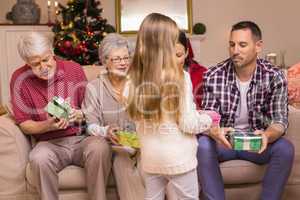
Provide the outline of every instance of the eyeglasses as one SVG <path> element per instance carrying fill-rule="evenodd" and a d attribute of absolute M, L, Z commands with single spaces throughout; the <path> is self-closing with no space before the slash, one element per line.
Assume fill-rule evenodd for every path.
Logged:
<path fill-rule="evenodd" d="M 128 63 L 130 59 L 130 57 L 128 56 L 126 56 L 122 58 L 120 57 L 111 58 L 110 60 L 115 64 L 117 64 L 121 63 L 122 59 L 125 63 Z"/>
<path fill-rule="evenodd" d="M 43 64 L 48 64 L 53 58 L 53 56 L 52 55 L 48 55 L 43 58 L 41 58 L 31 61 L 28 62 L 28 65 L 34 68 L 36 68 L 42 65 Z"/>

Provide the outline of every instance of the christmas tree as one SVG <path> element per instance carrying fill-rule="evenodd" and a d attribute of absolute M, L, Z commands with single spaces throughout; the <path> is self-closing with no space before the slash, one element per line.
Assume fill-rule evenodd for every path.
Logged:
<path fill-rule="evenodd" d="M 115 32 L 114 26 L 107 24 L 107 20 L 102 18 L 101 15 L 103 9 L 99 7 L 101 2 L 94 0 L 69 0 L 66 6 L 59 4 L 59 8 L 56 12 L 56 14 L 61 20 L 56 19 L 52 29 L 55 35 L 54 40 L 54 50 L 55 54 L 59 56 L 69 60 L 73 60 L 83 65 L 88 65 L 96 63 L 100 63 L 98 56 L 98 49 L 99 45 L 106 34 L 111 32 Z"/>

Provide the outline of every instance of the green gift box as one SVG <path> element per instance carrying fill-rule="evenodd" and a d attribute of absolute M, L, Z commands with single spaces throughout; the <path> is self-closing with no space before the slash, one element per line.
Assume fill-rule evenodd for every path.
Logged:
<path fill-rule="evenodd" d="M 230 142 L 234 150 L 238 150 L 251 151 L 256 152 L 260 150 L 262 145 L 262 136 L 258 135 L 256 135 L 252 132 L 232 131 L 234 132 L 230 132 L 229 135 Z"/>
<path fill-rule="evenodd" d="M 50 102 L 49 102 L 45 108 L 45 111 L 49 113 L 50 115 L 55 117 L 57 118 L 61 118 L 68 119 L 70 113 L 72 108 L 71 107 L 70 103 L 66 101 L 62 98 L 60 97 L 54 96 Z"/>
<path fill-rule="evenodd" d="M 121 144 L 121 145 L 130 147 L 135 148 L 140 148 L 140 146 L 136 132 L 124 131 L 118 131 L 116 134 L 119 140 L 119 144 Z"/>

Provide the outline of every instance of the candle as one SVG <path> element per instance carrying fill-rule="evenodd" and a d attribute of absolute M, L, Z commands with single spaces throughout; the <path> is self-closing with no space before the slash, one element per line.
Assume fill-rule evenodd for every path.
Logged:
<path fill-rule="evenodd" d="M 54 2 L 55 12 L 55 21 L 57 21 L 58 9 L 58 2 L 56 1 Z"/>
<path fill-rule="evenodd" d="M 51 22 L 51 0 L 48 0 L 47 2 L 47 6 L 48 10 L 47 8 L 48 12 L 48 14 L 47 12 L 48 16 L 48 23 L 50 26 Z"/>

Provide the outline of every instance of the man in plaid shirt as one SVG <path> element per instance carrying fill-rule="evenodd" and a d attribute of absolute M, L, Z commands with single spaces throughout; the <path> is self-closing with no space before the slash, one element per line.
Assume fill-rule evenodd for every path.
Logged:
<path fill-rule="evenodd" d="M 266 199 L 275 200 L 280 199 L 291 170 L 294 154 L 294 148 L 292 144 L 281 136 L 284 134 L 288 123 L 287 117 L 288 113 L 287 106 L 287 84 L 286 79 L 282 71 L 263 59 L 258 59 L 257 56 L 262 48 L 262 38 L 260 29 L 255 23 L 248 21 L 244 21 L 236 24 L 232 27 L 229 43 L 229 50 L 230 58 L 209 69 L 204 77 L 204 94 L 202 104 L 203 110 L 212 110 L 218 112 L 221 116 L 221 127 L 213 127 L 210 131 L 208 135 L 204 135 L 199 138 L 198 161 L 198 175 L 204 199 L 214 199 L 218 200 L 225 199 L 224 186 L 219 166 L 219 162 L 237 159 L 250 161 L 257 164 L 269 164 L 263 179 L 263 187 L 261 199 L 266 200 Z M 262 136 L 262 146 L 259 152 L 237 151 L 233 150 L 225 136 L 230 129 L 229 127 L 244 130 L 250 130 Z M 216 145 L 216 141 L 222 145 Z"/>

